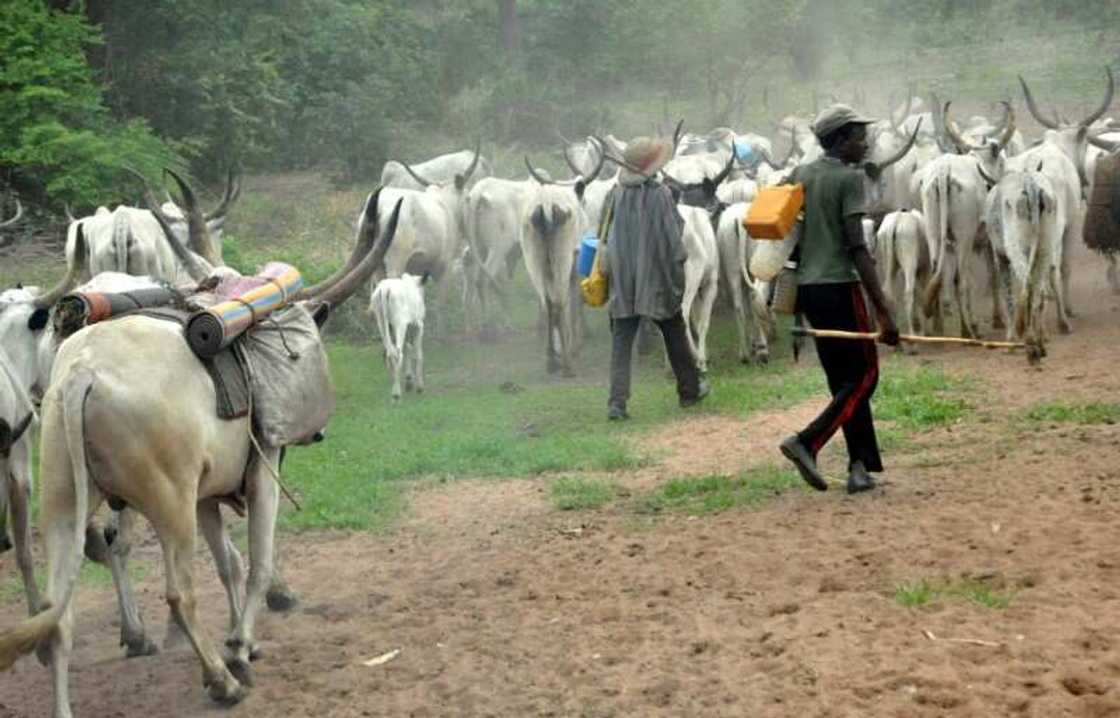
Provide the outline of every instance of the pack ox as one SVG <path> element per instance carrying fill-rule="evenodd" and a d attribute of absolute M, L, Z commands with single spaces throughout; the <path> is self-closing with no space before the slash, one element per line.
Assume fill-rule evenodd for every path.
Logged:
<path fill-rule="evenodd" d="M 253 630 L 259 605 L 270 582 L 278 491 L 268 469 L 279 461 L 280 447 L 266 447 L 253 454 L 248 417 L 220 420 L 214 412 L 215 392 L 211 379 L 174 324 L 142 315 L 87 326 L 63 343 L 54 362 L 42 418 L 40 525 L 48 560 L 47 600 L 41 612 L 0 635 L 0 669 L 7 669 L 21 655 L 36 649 L 52 669 L 56 717 L 69 718 L 68 670 L 73 638 L 72 600 L 81 564 L 87 522 L 104 498 L 113 497 L 146 517 L 159 537 L 166 564 L 166 599 L 176 623 L 188 638 L 203 666 L 203 682 L 213 699 L 226 704 L 241 700 L 250 682 L 249 660 L 254 649 Z M 199 623 L 191 569 L 197 525 L 216 554 L 230 544 L 217 512 L 217 501 L 245 488 L 250 530 L 250 566 L 246 600 L 226 643 L 230 653 L 223 659 Z M 320 323 L 368 279 L 384 258 L 398 222 L 393 220 L 384 236 L 372 229 L 361 236 L 348 263 L 327 282 L 305 289 L 294 299 Z M 204 264 L 193 257 L 165 224 L 165 235 L 196 281 L 204 281 Z M 191 235 L 205 240 L 205 228 L 196 212 L 188 212 Z M 203 515 L 202 506 L 214 506 Z M 372 220 L 363 226 L 377 228 Z"/>
<path fill-rule="evenodd" d="M 402 376 L 404 380 L 404 391 L 424 392 L 423 364 L 423 340 L 425 309 L 423 287 L 428 275 L 417 276 L 406 273 L 398 278 L 387 278 L 380 281 L 373 290 L 370 297 L 369 310 L 374 316 L 383 342 L 385 360 L 390 372 L 392 400 L 399 403 L 402 393 Z"/>
<path fill-rule="evenodd" d="M 913 210 L 898 210 L 885 216 L 875 235 L 875 252 L 885 292 L 895 306 L 901 309 L 900 327 L 905 334 L 916 334 L 922 331 L 921 315 L 919 310 L 922 292 L 928 280 L 931 265 L 929 248 L 924 231 L 924 220 L 920 211 Z M 897 281 L 901 274 L 901 284 Z"/>

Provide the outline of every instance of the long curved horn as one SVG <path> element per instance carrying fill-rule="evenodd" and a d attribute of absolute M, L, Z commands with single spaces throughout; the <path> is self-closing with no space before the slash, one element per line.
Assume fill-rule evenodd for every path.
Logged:
<path fill-rule="evenodd" d="M 88 251 L 82 223 L 78 223 L 74 248 L 74 262 L 70 265 L 64 278 L 52 289 L 36 297 L 31 304 L 37 309 L 49 309 L 63 296 L 69 292 L 77 283 L 80 273 L 84 271 L 88 256 Z"/>
<path fill-rule="evenodd" d="M 164 169 L 174 180 L 179 187 L 183 197 L 185 214 L 188 224 L 188 239 L 191 250 L 215 267 L 224 265 L 222 258 L 211 240 L 206 223 L 198 204 L 197 199 L 191 187 L 180 175 L 171 169 Z"/>
<path fill-rule="evenodd" d="M 434 184 L 434 183 L 422 177 L 412 169 L 410 165 L 406 163 L 401 163 L 409 175 L 418 183 L 423 187 L 428 187 Z"/>
<path fill-rule="evenodd" d="M 468 182 L 478 166 L 480 160 L 481 138 L 479 138 L 476 142 L 473 159 L 471 163 L 461 176 L 462 178 L 462 184 Z"/>
<path fill-rule="evenodd" d="M 146 177 L 130 166 L 124 169 L 139 179 L 144 189 L 144 197 L 149 210 L 160 226 L 173 252 L 182 263 L 189 276 L 197 282 L 202 282 L 210 273 L 209 268 L 203 265 L 198 255 L 183 245 L 171 228 L 172 220 L 163 211 Z"/>
<path fill-rule="evenodd" d="M 727 163 L 718 175 L 711 180 L 714 186 L 718 186 L 724 182 L 730 174 L 735 164 L 735 157 L 733 152 Z"/>
<path fill-rule="evenodd" d="M 1104 99 L 1098 109 L 1089 115 L 1078 124 L 1087 127 L 1091 125 L 1104 115 L 1111 105 L 1113 99 L 1115 87 L 1114 77 L 1111 68 L 1107 66 L 1105 68 L 1107 79 L 1107 87 Z"/>
<path fill-rule="evenodd" d="M 542 185 L 554 184 L 554 182 L 542 176 L 533 166 L 528 156 L 526 154 L 524 161 L 529 173 L 535 181 Z"/>
<path fill-rule="evenodd" d="M 387 227 L 385 235 L 351 272 L 316 297 L 316 300 L 326 303 L 329 307 L 336 307 L 344 302 L 364 283 L 371 277 L 375 270 L 383 266 L 386 255 L 394 239 L 397 229 L 402 206 L 404 201 L 402 197 L 395 206 Z"/>
<path fill-rule="evenodd" d="M 359 235 L 350 256 L 344 265 L 322 281 L 309 287 L 304 288 L 299 295 L 299 299 L 311 299 L 324 292 L 352 271 L 373 248 L 379 234 L 378 217 L 379 200 L 383 187 L 379 186 L 371 194 L 364 209 L 364 220 L 363 231 Z"/>
<path fill-rule="evenodd" d="M 920 118 L 913 132 L 904 146 L 894 155 L 877 164 L 878 171 L 881 172 L 902 159 L 911 149 L 914 145 L 921 128 L 922 122 L 925 118 Z"/>
<path fill-rule="evenodd" d="M 685 119 L 681 118 L 678 123 L 674 131 L 673 138 L 673 154 L 675 157 L 681 138 Z"/>
<path fill-rule="evenodd" d="M 0 222 L 0 228 L 4 228 L 15 225 L 23 216 L 23 207 L 18 197 L 15 198 L 16 204 L 16 215 L 10 219 Z"/>
<path fill-rule="evenodd" d="M 951 105 L 951 101 L 945 103 L 942 115 L 943 125 L 947 134 L 957 148 L 961 152 L 967 152 L 982 149 L 968 141 L 960 134 L 959 129 L 950 117 L 949 109 Z"/>
<path fill-rule="evenodd" d="M 587 175 L 583 178 L 585 182 L 590 182 L 598 178 L 606 159 L 605 149 L 603 147 L 596 144 L 597 153 L 599 154 L 599 158 L 597 164 L 590 174 Z"/>
<path fill-rule="evenodd" d="M 235 172 L 234 168 L 231 166 L 228 171 L 227 176 L 227 183 L 223 199 L 219 206 L 212 212 L 204 215 L 204 219 L 208 222 L 225 217 L 231 205 L 238 200 L 242 189 L 240 178 L 240 174 Z"/>
<path fill-rule="evenodd" d="M 1013 108 L 1009 102 L 1001 101 L 1005 109 L 1003 132 L 996 141 L 1000 150 L 1004 150 L 1013 137 L 1016 131 L 1016 118 Z"/>
<path fill-rule="evenodd" d="M 1030 112 L 1037 122 L 1045 127 L 1055 130 L 1061 129 L 1060 125 L 1056 122 L 1043 116 L 1026 82 L 1020 74 L 1018 78 L 1022 88 L 1028 108 Z M 1110 85 L 1111 83 L 1111 74 L 1110 76 Z"/>
<path fill-rule="evenodd" d="M 569 167 L 576 176 L 581 176 L 582 174 L 581 170 L 577 167 L 571 158 L 569 152 L 569 145 L 564 145 L 562 152 L 565 160 Z"/>

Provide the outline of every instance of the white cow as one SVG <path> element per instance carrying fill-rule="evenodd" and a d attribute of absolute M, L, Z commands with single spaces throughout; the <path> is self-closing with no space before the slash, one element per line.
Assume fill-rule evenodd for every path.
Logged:
<path fill-rule="evenodd" d="M 404 390 L 424 391 L 423 363 L 423 338 L 425 309 L 423 287 L 428 275 L 417 276 L 406 273 L 398 278 L 387 278 L 380 281 L 371 294 L 369 310 L 375 317 L 384 348 L 385 359 L 390 372 L 392 384 L 391 394 L 394 402 L 399 402 L 402 392 L 402 373 L 404 377 Z"/>
<path fill-rule="evenodd" d="M 933 264 L 933 275 L 924 295 L 923 302 L 925 316 L 934 318 L 936 332 L 944 331 L 940 296 L 943 284 L 949 282 L 959 314 L 961 337 L 977 338 L 979 331 L 973 311 L 973 277 L 970 265 L 977 236 L 981 226 L 984 200 L 987 194 L 987 183 L 981 174 L 977 160 L 972 156 L 942 155 L 926 167 L 919 179 L 923 222 Z"/>
<path fill-rule="evenodd" d="M 930 252 L 924 230 L 924 220 L 920 211 L 902 210 L 887 214 L 876 233 L 875 249 L 880 272 L 883 278 L 884 290 L 895 306 L 901 309 L 901 328 L 903 333 L 914 334 L 921 332 L 922 324 L 917 305 L 921 300 L 921 293 L 930 273 Z M 898 274 L 902 274 L 902 285 L 898 286 L 896 279 Z"/>
<path fill-rule="evenodd" d="M 1030 170 L 1024 171 L 1007 172 L 987 197 L 985 211 L 988 233 L 995 255 L 1002 296 L 995 299 L 1004 315 L 1008 339 L 1026 339 L 1041 350 L 1044 336 L 1042 318 L 1047 290 L 1055 297 L 1059 324 L 1068 332 L 1068 324 L 1059 280 L 1064 249 L 1062 236 L 1066 218 L 1062 216 L 1067 209 L 1047 176 L 1042 172 Z"/>
<path fill-rule="evenodd" d="M 676 208 L 684 221 L 682 240 L 687 256 L 684 269 L 685 283 L 681 308 L 690 348 L 701 372 L 706 372 L 708 367 L 707 336 L 718 288 L 720 260 L 718 247 L 710 216 L 706 209 L 681 204 Z"/>
<path fill-rule="evenodd" d="M 765 364 L 770 360 L 769 342 L 775 326 L 773 314 L 768 306 L 769 282 L 760 280 L 751 274 L 749 266 L 757 241 L 750 237 L 743 226 L 742 221 L 749 209 L 749 201 L 730 204 L 720 215 L 716 236 L 721 273 L 730 292 L 738 334 L 738 358 L 743 363 L 755 362 Z"/>
<path fill-rule="evenodd" d="M 1075 316 L 1070 301 L 1070 242 L 1081 239 L 1085 216 L 1085 206 L 1081 201 L 1090 185 L 1090 176 L 1086 167 L 1087 142 L 1109 151 L 1115 147 L 1092 134 L 1091 129 L 1105 114 L 1111 105 L 1115 88 L 1112 70 L 1106 66 L 1107 86 L 1102 104 L 1078 123 L 1059 123 L 1043 114 L 1039 109 L 1024 79 L 1019 78 L 1029 110 L 1038 122 L 1048 128 L 1041 143 L 1015 158 L 1014 168 L 1024 171 L 1041 162 L 1041 171 L 1050 178 L 1055 193 L 1069 197 L 1072 191 L 1077 198 L 1071 202 L 1071 209 L 1068 213 L 1062 260 L 1062 293 L 1069 316 Z M 1109 257 L 1107 275 L 1114 291 L 1120 293 L 1120 273 L 1115 255 Z M 1069 187 L 1069 166 L 1076 170 L 1077 184 Z M 1046 157 L 1057 159 L 1059 153 L 1069 159 L 1069 164 L 1052 161 Z"/>
<path fill-rule="evenodd" d="M 382 186 L 403 189 L 422 190 L 430 184 L 445 184 L 453 182 L 458 174 L 467 177 L 468 186 L 481 179 L 493 175 L 493 170 L 489 161 L 479 156 L 479 146 L 472 150 L 464 150 L 439 156 L 412 166 L 393 160 L 388 161 L 383 168 L 380 182 Z"/>

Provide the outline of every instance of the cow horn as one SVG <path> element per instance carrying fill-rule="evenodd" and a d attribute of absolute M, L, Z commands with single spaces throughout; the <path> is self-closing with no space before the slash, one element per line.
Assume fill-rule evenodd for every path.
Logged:
<path fill-rule="evenodd" d="M 77 221 L 72 212 L 72 208 L 67 201 L 64 205 L 64 211 L 67 218 L 68 223 L 72 223 Z"/>
<path fill-rule="evenodd" d="M 183 198 L 185 214 L 188 224 L 188 241 L 191 249 L 215 268 L 224 264 L 219 252 L 215 248 L 209 234 L 208 228 L 198 205 L 197 199 L 191 187 L 180 175 L 168 168 L 164 170 L 173 178 L 180 189 Z"/>
<path fill-rule="evenodd" d="M 208 222 L 218 219 L 224 219 L 231 205 L 237 201 L 241 192 L 240 174 L 235 172 L 234 168 L 231 166 L 228 171 L 227 176 L 227 183 L 223 199 L 219 206 L 212 212 L 203 217 Z"/>
<path fill-rule="evenodd" d="M 594 180 L 599 177 L 599 175 L 605 163 L 605 149 L 595 141 L 593 143 L 599 156 L 597 164 L 590 174 L 583 178 L 586 183 Z"/>
<path fill-rule="evenodd" d="M 1016 129 L 1016 118 L 1013 108 L 1009 102 L 1001 101 L 1005 109 L 1003 131 L 996 141 L 1000 150 L 1004 150 L 1014 136 Z"/>
<path fill-rule="evenodd" d="M 473 159 L 471 163 L 462 175 L 464 183 L 469 181 L 476 169 L 479 163 L 481 154 L 480 155 L 481 147 L 481 137 L 476 142 Z"/>
<path fill-rule="evenodd" d="M 412 169 L 410 165 L 406 163 L 401 163 L 408 174 L 418 183 L 423 187 L 428 187 L 434 184 L 433 182 L 422 177 Z"/>
<path fill-rule="evenodd" d="M 525 164 L 532 178 L 542 185 L 554 184 L 554 182 L 542 176 L 533 166 L 527 154 L 524 158 Z"/>
<path fill-rule="evenodd" d="M 38 309 L 49 309 L 62 297 L 66 294 L 76 285 L 80 273 L 84 271 L 88 255 L 88 251 L 82 223 L 77 224 L 74 252 L 74 262 L 70 265 L 64 278 L 54 287 L 48 291 L 36 297 L 33 301 L 33 306 Z"/>
<path fill-rule="evenodd" d="M 950 118 L 950 111 L 951 101 L 945 103 L 942 113 L 942 122 L 945 129 L 946 133 L 956 147 L 959 152 L 963 153 L 980 149 L 979 147 L 966 140 L 960 133 L 959 129 L 954 121 Z"/>
<path fill-rule="evenodd" d="M 371 194 L 364 208 L 364 224 L 356 242 L 355 246 L 345 264 L 324 280 L 300 291 L 299 299 L 311 299 L 322 293 L 351 272 L 372 249 L 376 241 L 379 232 L 378 219 L 379 200 L 383 187 L 379 186 Z"/>
<path fill-rule="evenodd" d="M 202 282 L 210 273 L 210 268 L 204 265 L 200 257 L 182 244 L 171 228 L 172 220 L 162 210 L 146 178 L 138 171 L 130 167 L 125 167 L 125 170 L 139 179 L 144 189 L 144 197 L 149 210 L 160 226 L 166 238 L 174 253 L 183 264 L 189 276 L 197 282 Z M 184 201 L 188 201 L 184 195 Z"/>
<path fill-rule="evenodd" d="M 673 154 L 675 157 L 681 138 L 685 119 L 681 118 L 676 126 L 673 136 Z"/>
<path fill-rule="evenodd" d="M 565 145 L 562 151 L 564 158 L 569 167 L 576 176 L 581 176 L 581 171 L 575 164 L 571 158 L 569 154 L 569 145 Z"/>
<path fill-rule="evenodd" d="M 1020 75 L 1018 78 L 1020 82 L 1029 111 L 1039 124 L 1050 129 L 1057 130 L 1061 129 L 1058 123 L 1043 116 L 1024 78 Z M 1110 76 L 1110 85 L 1111 83 L 1111 74 Z"/>
<path fill-rule="evenodd" d="M 16 204 L 16 215 L 10 219 L 0 222 L 0 228 L 6 228 L 14 225 L 23 217 L 23 207 L 18 197 L 15 198 Z"/>
<path fill-rule="evenodd" d="M 1094 123 L 1108 111 L 1113 99 L 1115 86 L 1114 77 L 1111 68 L 1107 66 L 1105 68 L 1107 79 L 1107 89 L 1102 103 L 1097 110 L 1081 121 L 1080 126 L 1088 127 Z"/>
<path fill-rule="evenodd" d="M 347 275 L 317 296 L 316 300 L 322 302 L 331 307 L 336 307 L 344 302 L 364 283 L 368 280 L 377 269 L 383 267 L 385 258 L 395 236 L 404 199 L 402 198 L 397 201 L 389 221 L 384 238 L 373 247 L 356 267 L 351 270 Z"/>
<path fill-rule="evenodd" d="M 733 152 L 727 163 L 718 175 L 711 180 L 714 186 L 718 186 L 724 182 L 730 174 L 735 164 L 735 156 Z"/>
<path fill-rule="evenodd" d="M 924 118 L 920 118 L 913 132 L 904 146 L 895 154 L 880 163 L 876 165 L 878 171 L 881 172 L 902 159 L 911 149 L 914 145 L 921 128 L 922 122 Z"/>

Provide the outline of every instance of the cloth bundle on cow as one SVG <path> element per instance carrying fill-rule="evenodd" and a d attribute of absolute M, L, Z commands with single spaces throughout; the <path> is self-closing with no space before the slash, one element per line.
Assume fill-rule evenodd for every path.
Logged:
<path fill-rule="evenodd" d="M 1089 197 L 1087 214 L 1083 231 L 1084 240 L 1087 247 L 1104 254 L 1113 254 L 1120 253 L 1120 152 L 1097 160 L 1092 191 Z"/>

